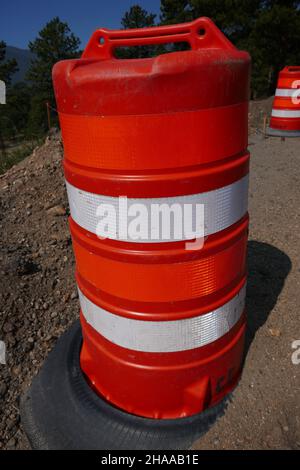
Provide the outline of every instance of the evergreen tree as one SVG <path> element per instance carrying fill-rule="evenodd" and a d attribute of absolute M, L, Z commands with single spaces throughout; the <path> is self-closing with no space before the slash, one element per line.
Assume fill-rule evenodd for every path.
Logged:
<path fill-rule="evenodd" d="M 0 116 L 0 120 L 3 137 L 8 140 L 16 138 L 19 134 L 24 134 L 24 130 L 27 124 L 31 98 L 30 87 L 25 83 L 19 82 L 9 88 L 7 95 L 7 101 Z"/>
<path fill-rule="evenodd" d="M 11 82 L 11 77 L 18 69 L 16 60 L 13 59 L 8 61 L 5 60 L 6 52 L 6 44 L 4 41 L 0 41 L 0 80 L 4 81 L 6 88 L 6 93 L 7 101 L 9 98 L 9 86 Z M 7 134 L 7 126 L 11 121 L 7 114 L 7 104 L 0 104 L 1 109 L 0 118 L 0 151 L 3 159 L 6 155 L 5 141 L 4 143 L 5 134 Z"/>
<path fill-rule="evenodd" d="M 268 96 L 273 93 L 275 89 L 279 71 L 286 65 L 296 65 L 300 63 L 300 0 L 161 0 L 161 24 L 170 24 L 181 22 L 190 21 L 200 16 L 210 17 L 223 32 L 238 48 L 249 51 L 252 57 L 252 97 Z"/>
<path fill-rule="evenodd" d="M 275 92 L 279 72 L 285 65 L 300 65 L 300 2 L 284 2 L 276 0 L 274 1 L 269 1 L 267 6 L 261 10 L 254 27 L 249 37 L 247 48 L 252 56 L 253 68 L 253 74 L 252 81 L 255 94 L 259 96 L 268 96 Z"/>
<path fill-rule="evenodd" d="M 71 31 L 67 23 L 61 22 L 59 18 L 55 17 L 39 32 L 38 36 L 34 41 L 29 43 L 29 48 L 31 52 L 35 54 L 35 58 L 31 63 L 27 76 L 27 78 L 31 84 L 32 88 L 32 92 L 31 106 L 28 123 L 28 133 L 34 135 L 38 135 L 47 129 L 47 118 L 45 102 L 48 101 L 55 108 L 55 102 L 54 93 L 52 85 L 52 69 L 55 63 L 61 60 L 75 58 L 79 56 L 79 48 L 80 40 Z"/>
<path fill-rule="evenodd" d="M 6 52 L 6 44 L 4 41 L 0 41 L 0 80 L 4 81 L 7 87 L 11 82 L 11 78 L 12 76 L 18 69 L 17 63 L 15 59 L 12 59 L 7 61 L 5 60 Z"/>
<path fill-rule="evenodd" d="M 191 6 L 191 2 L 188 0 L 161 0 L 161 4 L 160 9 L 161 13 L 160 16 L 161 24 L 173 24 L 186 22 L 191 21 L 194 17 L 194 13 Z"/>
<path fill-rule="evenodd" d="M 130 10 L 125 13 L 123 19 L 122 17 L 121 23 L 124 29 L 128 29 L 149 27 L 154 26 L 155 22 L 156 15 L 148 12 L 144 9 L 142 9 L 139 5 L 135 5 L 130 8 Z"/>
<path fill-rule="evenodd" d="M 30 110 L 31 95 L 31 91 L 30 87 L 27 83 L 23 82 L 19 82 L 14 85 L 11 90 L 8 103 L 7 104 L 9 115 L 15 126 L 15 130 L 20 134 L 20 133 L 24 135 L 24 131 L 26 127 L 28 122 L 28 118 Z"/>
<path fill-rule="evenodd" d="M 125 29 L 129 29 L 150 27 L 155 25 L 155 21 L 156 15 L 148 12 L 140 7 L 139 5 L 133 5 L 124 15 L 121 21 L 122 27 Z M 156 48 L 152 46 L 135 46 L 133 47 L 127 47 L 117 48 L 115 52 L 116 56 L 121 59 L 126 59 L 148 57 L 155 56 Z"/>

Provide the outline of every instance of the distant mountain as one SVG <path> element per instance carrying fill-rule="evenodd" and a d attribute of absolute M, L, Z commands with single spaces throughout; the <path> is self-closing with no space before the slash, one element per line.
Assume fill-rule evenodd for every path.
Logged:
<path fill-rule="evenodd" d="M 18 64 L 19 71 L 15 73 L 12 77 L 12 82 L 13 84 L 25 80 L 25 76 L 29 67 L 31 59 L 35 58 L 34 57 L 34 53 L 33 55 L 29 50 L 17 48 L 18 47 L 8 46 L 7 44 L 6 51 L 6 59 L 13 59 L 13 58 L 17 60 Z"/>

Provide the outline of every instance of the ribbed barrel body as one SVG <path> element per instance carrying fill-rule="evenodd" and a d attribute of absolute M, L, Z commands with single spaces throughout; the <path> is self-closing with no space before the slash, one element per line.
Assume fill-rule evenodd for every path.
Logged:
<path fill-rule="evenodd" d="M 80 297 L 83 338 L 81 366 L 91 386 L 110 403 L 131 413 L 152 418 L 176 418 L 195 414 L 220 401 L 236 384 L 241 372 L 245 326 L 246 253 L 248 226 L 247 204 L 249 160 L 247 148 L 247 132 L 250 59 L 248 55 L 235 49 L 208 19 L 200 19 L 195 22 L 171 27 L 171 40 L 180 34 L 198 38 L 189 51 L 171 53 L 148 59 L 117 60 L 104 48 L 103 57 L 98 58 L 94 43 L 101 35 L 108 44 L 121 40 L 115 33 L 104 30 L 96 32 L 82 58 L 58 63 L 54 68 L 53 77 L 64 145 L 64 166 L 70 209 L 70 225 L 76 262 L 76 277 Z M 160 28 L 154 28 L 156 37 L 164 38 Z M 139 35 L 147 38 L 149 29 Z M 133 33 L 118 32 L 127 35 L 133 40 Z"/>

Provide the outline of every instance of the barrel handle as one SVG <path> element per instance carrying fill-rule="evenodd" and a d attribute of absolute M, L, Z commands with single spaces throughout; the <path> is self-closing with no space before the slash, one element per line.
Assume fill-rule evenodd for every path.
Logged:
<path fill-rule="evenodd" d="M 114 49 L 117 47 L 131 46 L 154 45 L 166 43 L 170 43 L 185 42 L 189 43 L 192 50 L 197 50 L 201 48 L 217 48 L 236 49 L 233 45 L 209 18 L 201 17 L 192 22 L 172 25 L 135 29 L 117 30 L 99 29 L 94 32 L 87 45 L 82 55 L 83 58 L 92 58 L 109 59 L 114 57 Z"/>

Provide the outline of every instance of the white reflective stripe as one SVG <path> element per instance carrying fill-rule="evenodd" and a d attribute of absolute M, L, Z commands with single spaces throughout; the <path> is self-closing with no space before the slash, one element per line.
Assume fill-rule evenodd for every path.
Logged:
<path fill-rule="evenodd" d="M 300 118 L 300 110 L 285 110 L 273 109 L 272 111 L 272 115 L 273 117 L 288 118 Z"/>
<path fill-rule="evenodd" d="M 276 91 L 276 96 L 281 97 L 300 97 L 300 88 L 296 89 L 281 89 L 277 88 Z"/>
<path fill-rule="evenodd" d="M 160 227 L 159 235 L 155 236 L 149 229 L 149 234 L 148 238 L 133 239 L 128 233 L 127 239 L 119 234 L 117 224 L 117 231 L 101 231 L 97 225 L 101 219 L 101 216 L 97 215 L 97 208 L 101 205 L 108 204 L 113 206 L 116 214 L 116 220 L 121 222 L 118 226 L 124 225 L 128 212 L 133 204 L 143 204 L 146 208 L 149 214 L 151 214 L 151 204 L 167 204 L 169 208 L 174 204 L 178 204 L 181 212 L 184 216 L 184 227 L 187 225 L 195 228 L 196 220 L 196 213 L 195 209 L 196 205 L 203 205 L 204 211 L 204 233 L 200 234 L 206 236 L 221 231 L 235 223 L 245 215 L 247 211 L 248 197 L 248 174 L 241 179 L 227 186 L 204 193 L 182 196 L 158 198 L 127 198 L 127 209 L 119 206 L 119 198 L 100 195 L 84 191 L 75 187 L 66 181 L 66 183 L 71 215 L 74 221 L 80 226 L 90 232 L 107 238 L 123 240 L 128 240 L 131 242 L 163 242 L 195 238 L 188 235 L 183 229 L 181 237 L 176 237 L 176 233 L 171 232 L 171 237 L 167 238 L 163 238 Z M 186 204 L 192 205 L 193 210 L 186 214 Z"/>
<path fill-rule="evenodd" d="M 201 347 L 217 340 L 230 331 L 233 326 L 238 322 L 245 308 L 245 300 L 246 286 L 244 286 L 236 296 L 224 305 L 213 311 L 196 317 L 173 321 L 146 321 L 131 319 L 119 316 L 109 312 L 101 308 L 93 303 L 83 295 L 79 289 L 79 296 L 82 312 L 87 322 L 100 334 L 108 340 L 117 345 L 127 349 L 145 352 L 172 352 L 189 350 Z"/>

